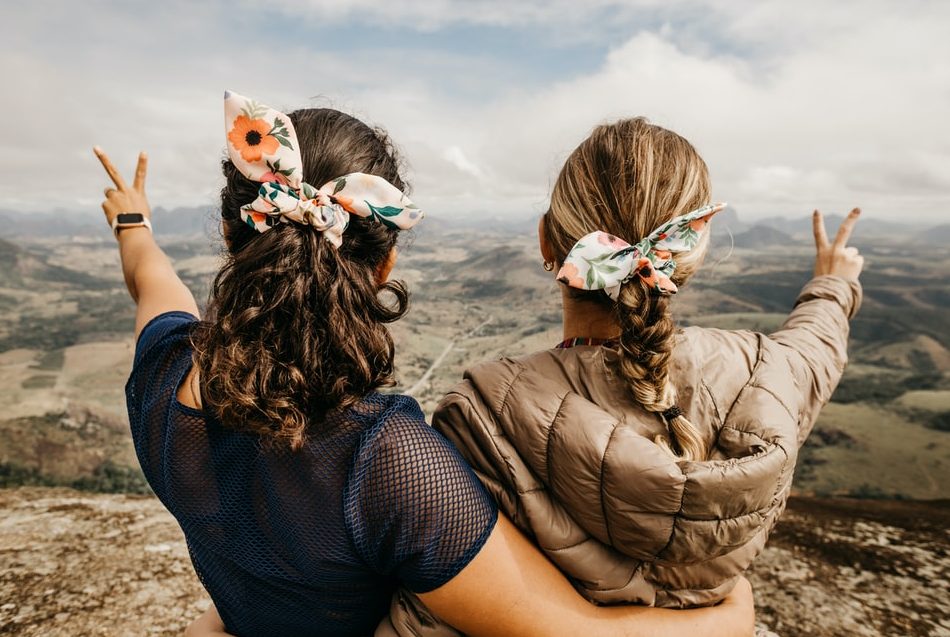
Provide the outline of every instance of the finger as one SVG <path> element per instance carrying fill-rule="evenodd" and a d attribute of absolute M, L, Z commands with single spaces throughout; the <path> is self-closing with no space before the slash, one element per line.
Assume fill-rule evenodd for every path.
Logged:
<path fill-rule="evenodd" d="M 823 248 L 828 246 L 828 240 L 823 217 L 819 210 L 815 210 L 813 214 L 813 228 L 816 245 L 819 248 Z"/>
<path fill-rule="evenodd" d="M 148 160 L 146 152 L 140 152 L 134 178 L 133 188 L 141 192 L 144 192 Z"/>
<path fill-rule="evenodd" d="M 860 214 L 860 209 L 854 208 L 845 219 L 842 223 L 838 231 L 834 244 L 834 248 L 844 248 L 852 233 L 852 231 L 857 221 Z"/>
<path fill-rule="evenodd" d="M 122 190 L 126 189 L 126 185 L 123 179 L 106 154 L 100 147 L 96 146 L 93 149 L 106 171 L 118 189 Z"/>
<path fill-rule="evenodd" d="M 103 193 L 104 191 L 104 196 L 108 198 L 113 192 L 116 192 L 116 189 L 112 187 L 105 187 Z"/>
<path fill-rule="evenodd" d="M 844 254 L 849 257 L 857 257 L 859 253 L 858 248 L 851 246 L 847 246 L 849 247 L 844 248 Z"/>

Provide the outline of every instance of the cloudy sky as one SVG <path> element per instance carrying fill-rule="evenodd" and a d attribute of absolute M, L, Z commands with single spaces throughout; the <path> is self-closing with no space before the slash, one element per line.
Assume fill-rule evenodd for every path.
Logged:
<path fill-rule="evenodd" d="M 5 86 L 0 131 L 0 208 L 27 211 L 60 207 L 73 211 L 97 208 L 105 180 L 89 148 L 99 143 L 129 172 L 139 148 L 151 153 L 150 196 L 154 206 L 210 205 L 220 184 L 218 165 L 225 145 L 221 95 L 226 87 L 286 110 L 309 105 L 336 107 L 388 129 L 408 160 L 415 199 L 433 215 L 451 217 L 480 212 L 522 217 L 543 212 L 549 188 L 564 157 L 597 123 L 640 114 L 691 139 L 711 167 L 716 198 L 734 203 L 743 218 L 805 214 L 815 207 L 838 213 L 858 204 L 873 217 L 950 222 L 950 88 L 950 3 L 944 1 L 738 2 L 638 0 L 356 0 L 189 1 L 33 0 L 0 7 L 0 68 Z"/>

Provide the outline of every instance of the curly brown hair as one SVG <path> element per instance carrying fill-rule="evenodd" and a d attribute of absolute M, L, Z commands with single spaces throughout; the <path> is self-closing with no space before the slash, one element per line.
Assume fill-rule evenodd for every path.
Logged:
<path fill-rule="evenodd" d="M 255 200 L 260 185 L 244 177 L 229 159 L 222 163 L 226 184 L 221 192 L 221 218 L 226 247 L 225 262 L 212 282 L 206 317 L 191 336 L 201 383 L 202 402 L 227 428 L 259 435 L 265 441 L 299 450 L 310 432 L 318 430 L 328 413 L 349 407 L 374 390 L 394 383 L 394 344 L 386 325 L 401 318 L 408 311 L 409 293 L 401 281 L 378 282 L 378 274 L 396 245 L 398 232 L 372 220 L 352 216 L 339 250 L 310 226 L 285 222 L 261 234 L 241 221 L 240 207 Z M 405 192 L 408 186 L 400 176 L 400 160 L 387 134 L 337 110 L 303 109 L 288 114 L 296 130 L 303 161 L 303 180 L 318 187 L 337 177 L 356 171 L 381 176 Z"/>

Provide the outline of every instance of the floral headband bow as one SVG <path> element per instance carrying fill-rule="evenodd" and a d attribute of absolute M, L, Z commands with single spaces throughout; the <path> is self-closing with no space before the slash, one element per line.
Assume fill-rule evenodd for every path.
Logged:
<path fill-rule="evenodd" d="M 303 181 L 303 164 L 294 127 L 288 116 L 274 109 L 232 92 L 225 92 L 224 100 L 228 151 L 231 160 L 241 173 L 251 180 L 261 182 L 257 200 L 242 207 L 241 216 L 246 223 L 262 233 L 282 222 L 293 222 L 310 225 L 322 233 L 334 246 L 339 247 L 351 213 L 360 217 L 371 217 L 393 229 L 409 229 L 424 217 L 424 212 L 415 205 L 397 188 L 381 177 L 362 173 L 353 173 L 336 178 L 318 189 Z"/>
<path fill-rule="evenodd" d="M 688 251 L 693 249 L 706 229 L 708 220 L 726 207 L 725 202 L 707 205 L 677 217 L 663 224 L 644 239 L 634 245 L 601 231 L 596 231 L 584 236 L 573 246 L 557 276 L 557 280 L 575 288 L 586 290 L 603 290 L 616 302 L 621 285 L 635 276 L 640 276 L 658 295 L 675 294 L 678 290 L 671 278 L 676 266 L 671 253 Z"/>

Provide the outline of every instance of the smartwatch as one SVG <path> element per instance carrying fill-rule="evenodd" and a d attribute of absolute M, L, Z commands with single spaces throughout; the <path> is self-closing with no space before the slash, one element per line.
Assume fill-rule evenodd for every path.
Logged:
<path fill-rule="evenodd" d="M 143 226 L 152 231 L 152 226 L 149 219 L 144 215 L 140 213 L 123 212 L 118 214 L 113 220 L 111 226 L 117 239 L 120 231 L 123 229 Z"/>

